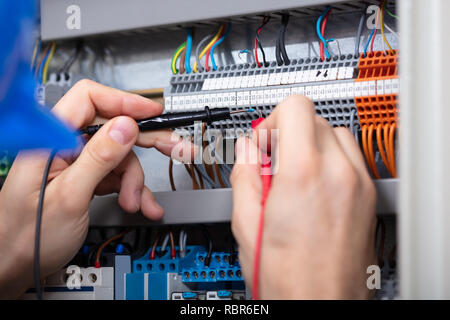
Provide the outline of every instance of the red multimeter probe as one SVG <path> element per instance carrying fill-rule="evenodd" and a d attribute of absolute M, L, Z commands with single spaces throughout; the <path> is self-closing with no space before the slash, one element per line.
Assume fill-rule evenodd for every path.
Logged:
<path fill-rule="evenodd" d="M 262 190 L 261 209 L 257 233 L 257 237 L 256 241 L 254 261 L 253 276 L 253 289 L 252 287 L 253 300 L 259 300 L 259 274 L 261 254 L 262 241 L 264 226 L 264 222 L 265 206 L 267 197 L 270 189 L 272 176 L 271 171 L 271 159 L 269 154 L 263 153 L 261 156 L 261 168 Z M 266 119 L 261 117 L 251 122 L 251 126 L 254 131 L 258 125 Z"/>

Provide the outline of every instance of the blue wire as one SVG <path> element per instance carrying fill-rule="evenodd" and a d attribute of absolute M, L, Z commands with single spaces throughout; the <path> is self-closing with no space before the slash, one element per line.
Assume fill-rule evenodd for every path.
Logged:
<path fill-rule="evenodd" d="M 319 18 L 316 24 L 316 31 L 319 38 L 323 44 L 324 45 L 324 49 L 327 59 L 328 59 L 331 57 L 327 48 L 327 42 L 323 36 L 322 37 L 321 30 L 320 31 L 322 21 L 327 13 L 332 9 L 330 8 L 332 7 L 328 6 Z"/>
<path fill-rule="evenodd" d="M 231 23 L 228 23 L 227 26 L 227 28 L 223 36 L 212 46 L 210 54 L 213 70 L 217 70 L 217 68 L 214 57 L 214 51 L 215 47 L 216 47 L 226 38 L 230 31 L 231 27 Z"/>
<path fill-rule="evenodd" d="M 364 57 L 368 56 L 367 55 L 367 50 L 373 36 L 375 32 L 375 28 L 377 27 L 374 27 L 369 37 L 364 49 Z"/>
<path fill-rule="evenodd" d="M 191 28 L 187 28 L 187 41 L 186 48 L 185 65 L 186 73 L 190 74 L 192 70 L 191 69 L 190 62 L 192 47 L 193 39 L 192 34 L 192 30 Z"/>
<path fill-rule="evenodd" d="M 40 66 L 38 77 L 38 81 L 41 83 L 43 83 L 43 69 L 46 62 L 48 58 L 51 51 L 51 48 L 50 48 L 47 53 Z"/>

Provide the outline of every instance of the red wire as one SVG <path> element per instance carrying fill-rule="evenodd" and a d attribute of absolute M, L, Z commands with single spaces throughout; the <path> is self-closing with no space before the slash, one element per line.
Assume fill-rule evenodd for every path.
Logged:
<path fill-rule="evenodd" d="M 258 49 L 257 41 L 257 37 L 255 37 L 254 45 L 255 55 L 255 59 L 258 66 L 260 68 L 262 67 L 261 62 L 260 64 L 258 56 L 258 52 L 257 47 Z M 268 18 L 264 17 L 262 23 L 262 24 L 257 30 L 257 35 L 259 36 Z"/>
<path fill-rule="evenodd" d="M 383 6 L 384 1 L 380 4 L 379 9 L 377 16 L 375 28 L 374 34 L 371 40 L 371 46 L 370 48 L 372 54 L 373 52 L 373 47 L 375 38 L 377 33 L 378 25 L 380 17 L 380 13 L 382 9 L 382 4 Z"/>
<path fill-rule="evenodd" d="M 221 33 L 219 38 L 213 43 L 208 51 L 207 50 L 205 61 L 205 68 L 208 73 L 210 71 L 209 64 L 209 59 L 211 51 L 211 49 L 217 41 L 218 41 L 224 36 L 226 27 L 224 27 Z"/>
<path fill-rule="evenodd" d="M 252 287 L 253 300 L 259 300 L 259 274 L 261 254 L 262 243 L 264 227 L 265 213 L 265 206 L 267 197 L 270 189 L 272 176 L 270 172 L 271 168 L 270 156 L 266 154 L 262 154 L 262 163 L 261 167 L 263 171 L 262 180 L 262 192 L 261 209 L 260 216 L 257 233 L 257 237 L 255 247 L 255 251 L 253 271 L 253 289 Z M 251 125 L 253 129 L 257 127 L 265 118 L 259 118 L 251 122 Z"/>
<path fill-rule="evenodd" d="M 254 43 L 255 59 L 258 67 L 261 68 L 262 66 L 259 61 L 258 56 L 257 43 L 257 39 L 255 36 Z"/>
<path fill-rule="evenodd" d="M 323 37 L 325 38 L 324 33 L 329 16 L 332 10 L 333 9 L 330 9 L 324 18 L 322 25 L 321 32 Z M 320 52 L 321 60 L 324 61 L 325 61 L 324 50 L 324 44 L 321 40 L 320 45 Z"/>

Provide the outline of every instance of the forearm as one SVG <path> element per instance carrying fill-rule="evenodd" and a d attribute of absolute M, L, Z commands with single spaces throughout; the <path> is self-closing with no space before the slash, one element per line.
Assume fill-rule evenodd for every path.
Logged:
<path fill-rule="evenodd" d="M 33 280 L 32 269 L 32 261 L 28 251 L 23 248 L 21 243 L 26 241 L 17 241 L 8 230 L 7 226 L 1 218 L 1 212 L 0 214 L 0 295 L 0 299 L 15 299 L 21 296 L 31 285 Z M 27 244 L 32 246 L 32 243 Z M 22 239 L 27 241 L 29 239 Z"/>

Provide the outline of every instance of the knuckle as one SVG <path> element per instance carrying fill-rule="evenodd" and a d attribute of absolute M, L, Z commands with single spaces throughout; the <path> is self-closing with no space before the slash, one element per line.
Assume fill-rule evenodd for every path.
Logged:
<path fill-rule="evenodd" d="M 109 148 L 105 146 L 105 147 L 101 145 L 97 145 L 87 144 L 85 148 L 86 154 L 90 161 L 94 163 L 96 165 L 100 167 L 102 167 L 114 160 L 116 155 L 113 149 L 114 148 Z"/>
<path fill-rule="evenodd" d="M 284 103 L 287 105 L 294 105 L 296 106 L 301 105 L 310 106 L 312 107 L 313 105 L 311 100 L 305 96 L 302 95 L 294 94 L 285 99 L 283 105 Z"/>
<path fill-rule="evenodd" d="M 73 87 L 71 88 L 74 90 L 85 90 L 90 87 L 94 84 L 94 81 L 87 79 L 82 79 L 78 81 L 77 81 Z"/>
<path fill-rule="evenodd" d="M 331 126 L 329 122 L 324 118 L 316 115 L 315 117 L 316 123 L 319 126 L 326 128 L 331 128 Z"/>
<path fill-rule="evenodd" d="M 357 171 L 351 164 L 348 160 L 344 159 L 339 161 L 335 162 L 335 168 L 334 173 L 332 177 L 332 187 L 335 191 L 340 189 L 344 192 L 341 194 L 353 197 L 360 189 L 362 181 Z"/>
<path fill-rule="evenodd" d="M 299 110 L 299 107 L 308 108 L 314 110 L 314 106 L 311 100 L 307 97 L 295 94 L 296 95 L 292 95 L 287 98 L 277 106 L 276 111 L 278 108 L 278 112 L 282 113 L 283 114 L 290 113 L 288 114 L 294 113 L 298 114 Z"/>
<path fill-rule="evenodd" d="M 354 140 L 354 137 L 348 128 L 342 127 L 337 127 L 339 128 L 334 128 L 334 132 L 336 136 L 338 136 L 342 139 L 348 140 L 349 139 Z"/>

